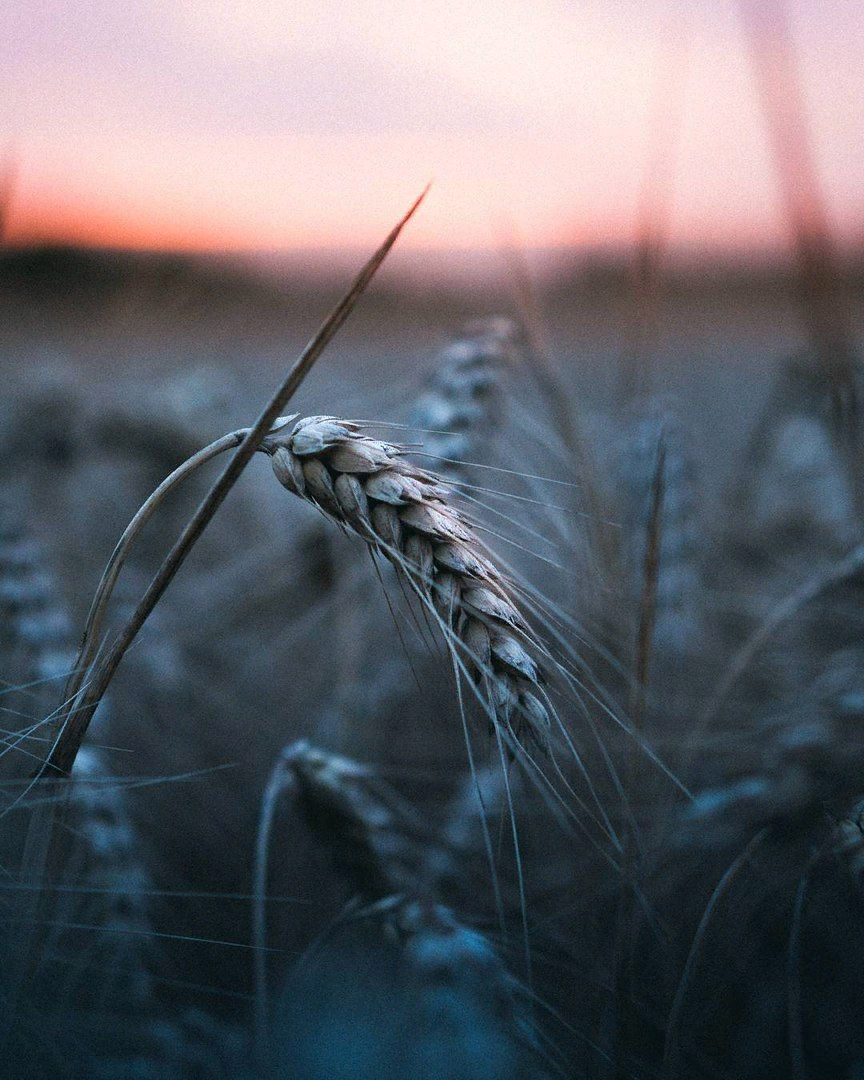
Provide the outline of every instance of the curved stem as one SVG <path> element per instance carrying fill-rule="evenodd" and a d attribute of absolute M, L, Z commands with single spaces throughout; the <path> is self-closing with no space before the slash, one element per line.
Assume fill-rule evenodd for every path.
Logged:
<path fill-rule="evenodd" d="M 266 910 L 269 852 L 270 839 L 278 801 L 283 792 L 292 786 L 293 778 L 287 764 L 295 751 L 296 743 L 283 748 L 281 755 L 272 769 L 262 798 L 256 842 L 253 893 L 252 941 L 254 974 L 254 1011 L 255 1053 L 259 1066 L 263 1066 L 265 1052 L 268 1040 L 269 1015 L 267 977 L 267 943 Z"/>
<path fill-rule="evenodd" d="M 714 890 L 702 915 L 693 938 L 668 1016 L 663 1053 L 664 1074 L 672 1078 L 677 1074 L 681 1050 L 679 1040 L 680 1027 L 687 993 L 698 962 L 701 957 L 702 949 L 712 918 L 720 902 L 727 894 L 734 880 L 770 832 L 767 826 L 754 835 L 724 873 Z"/>
<path fill-rule="evenodd" d="M 64 696 L 67 701 L 73 698 L 80 690 L 86 674 L 95 657 L 106 608 L 129 549 L 140 531 L 158 508 L 167 493 L 195 470 L 221 453 L 240 444 L 248 429 L 240 429 L 213 442 L 190 457 L 179 466 L 155 489 L 128 524 L 116 546 L 104 570 L 89 610 L 75 667 L 66 687 Z"/>
<path fill-rule="evenodd" d="M 716 719 L 732 688 L 750 665 L 758 652 L 780 626 L 830 587 L 859 572 L 864 565 L 864 543 L 861 543 L 833 566 L 806 581 L 771 610 L 743 644 L 732 659 L 725 674 L 717 686 L 699 721 L 697 731 L 704 731 Z"/>

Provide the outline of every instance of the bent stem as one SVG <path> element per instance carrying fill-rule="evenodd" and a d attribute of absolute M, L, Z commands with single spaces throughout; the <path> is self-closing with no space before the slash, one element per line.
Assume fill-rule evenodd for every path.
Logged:
<path fill-rule="evenodd" d="M 252 925 L 253 966 L 254 970 L 254 1050 L 259 1067 L 263 1066 L 269 1031 L 269 1016 L 267 974 L 267 933 L 266 916 L 268 865 L 270 841 L 277 805 L 281 795 L 293 786 L 293 777 L 287 765 L 295 748 L 294 744 L 283 748 L 281 755 L 271 770 L 261 804 L 255 852 Z"/>
<path fill-rule="evenodd" d="M 174 470 L 151 494 L 139 509 L 122 534 L 104 570 L 89 610 L 76 664 L 65 689 L 64 698 L 68 701 L 78 694 L 86 675 L 95 657 L 107 605 L 130 547 L 141 530 L 161 504 L 167 493 L 195 470 L 221 453 L 240 445 L 249 429 L 241 429 L 224 436 L 194 454 Z"/>
<path fill-rule="evenodd" d="M 658 582 L 659 578 L 663 524 L 662 516 L 665 490 L 666 443 L 662 433 L 657 448 L 655 467 L 650 492 L 650 507 L 642 569 L 642 584 L 633 683 L 631 688 L 630 713 L 632 724 L 637 731 L 642 732 L 644 726 L 650 656 L 656 615 Z"/>

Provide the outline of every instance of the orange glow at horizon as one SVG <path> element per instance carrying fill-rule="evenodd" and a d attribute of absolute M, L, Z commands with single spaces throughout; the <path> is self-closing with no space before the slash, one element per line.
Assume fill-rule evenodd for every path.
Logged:
<path fill-rule="evenodd" d="M 263 0 L 251 6 L 240 0 L 138 0 L 130 14 L 97 0 L 65 19 L 32 0 L 16 0 L 15 8 L 0 9 L 0 40 L 18 41 L 6 59 L 6 86 L 0 94 L 0 137 L 9 130 L 7 158 L 16 165 L 3 238 L 8 244 L 56 243 L 201 252 L 373 247 L 431 178 L 432 193 L 399 242 L 407 250 L 499 249 L 516 232 L 526 247 L 626 248 L 634 243 L 653 176 L 665 240 L 673 250 L 774 248 L 787 244 L 790 227 L 736 7 L 691 0 L 684 19 L 674 0 L 539 0 L 465 0 L 456 8 L 423 1 L 407 7 L 383 0 Z M 787 0 L 794 13 L 815 162 L 833 235 L 846 244 L 864 241 L 864 140 L 863 8 L 854 10 L 828 0 L 818 13 L 802 0 Z M 669 77 L 676 118 L 674 138 L 660 130 L 653 107 L 659 73 L 682 46 L 689 61 Z"/>
<path fill-rule="evenodd" d="M 30 204 L 27 212 L 15 216 L 6 230 L 3 245 L 9 248 L 49 246 L 66 246 L 146 252 L 170 252 L 193 255 L 265 253 L 269 251 L 311 251 L 368 248 L 381 240 L 369 231 L 346 241 L 341 235 L 298 230 L 294 235 L 281 230 L 271 236 L 261 230 L 252 234 L 226 226 L 210 226 L 199 221 L 157 220 L 101 210 L 90 205 Z M 677 230 L 674 248 L 687 252 L 703 250 L 707 255 L 745 255 L 786 246 L 783 238 L 752 220 L 725 221 L 722 225 L 703 220 L 688 237 Z M 557 232 L 545 235 L 539 245 L 528 241 L 527 248 L 537 246 L 549 249 L 621 252 L 633 246 L 633 222 L 623 217 L 619 222 L 603 221 L 576 227 L 565 224 Z M 503 250 L 508 242 L 506 229 L 480 243 L 459 245 L 452 250 L 488 249 Z M 406 237 L 403 247 L 407 251 L 447 250 L 447 246 L 428 241 L 428 236 L 416 243 Z M 402 211 L 401 205 L 392 205 L 390 217 L 395 221 Z M 387 231 L 386 215 L 381 215 L 381 234 Z"/>
<path fill-rule="evenodd" d="M 64 202 L 30 202 L 25 210 L 12 216 L 4 237 L 4 243 L 10 247 L 37 246 L 72 246 L 139 251 L 166 251 L 194 254 L 245 251 L 251 248 L 249 235 L 241 230 L 224 225 L 211 225 L 198 221 L 167 220 L 117 211 L 112 212 L 83 203 L 76 205 Z M 293 248 L 317 248 L 316 239 L 308 234 L 298 233 Z"/>

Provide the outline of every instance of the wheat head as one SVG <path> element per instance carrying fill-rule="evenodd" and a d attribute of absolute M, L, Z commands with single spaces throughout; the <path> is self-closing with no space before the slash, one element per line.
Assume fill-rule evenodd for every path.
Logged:
<path fill-rule="evenodd" d="M 286 489 L 311 502 L 344 528 L 358 535 L 375 555 L 387 559 L 402 574 L 425 608 L 436 616 L 452 649 L 458 670 L 466 672 L 477 689 L 491 721 L 510 749 L 525 735 L 544 744 L 551 728 L 550 706 L 543 687 L 540 656 L 543 651 L 512 598 L 510 584 L 489 557 L 475 529 L 453 501 L 452 492 L 438 478 L 407 461 L 401 447 L 363 435 L 358 424 L 327 416 L 313 416 L 286 424 L 263 439 L 261 449 L 270 455 L 275 476 Z"/>

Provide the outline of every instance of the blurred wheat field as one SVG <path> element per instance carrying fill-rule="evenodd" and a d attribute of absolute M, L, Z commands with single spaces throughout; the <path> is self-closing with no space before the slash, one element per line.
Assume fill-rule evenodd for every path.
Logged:
<path fill-rule="evenodd" d="M 23 832 L 34 806 L 27 780 L 45 751 L 41 722 L 58 706 L 94 587 L 118 536 L 150 491 L 182 460 L 221 434 L 247 424 L 338 294 L 204 265 L 46 252 L 8 257 L 0 271 L 4 372 L 0 585 L 6 750 L 3 755 L 4 1067 L 8 1076 L 519 1077 L 857 1077 L 864 1069 L 860 800 L 864 713 L 857 469 L 787 280 L 764 273 L 678 279 L 659 304 L 660 345 L 647 391 L 622 402 L 621 363 L 632 343 L 632 297 L 615 272 L 560 276 L 540 289 L 541 324 L 525 326 L 509 282 L 474 293 L 388 286 L 370 293 L 291 403 L 291 411 L 368 422 L 370 435 L 418 451 L 417 466 L 440 472 L 511 579 L 531 630 L 546 647 L 552 745 L 498 745 L 466 671 L 459 692 L 441 631 L 396 576 L 319 513 L 279 490 L 265 462 L 252 462 L 124 659 L 82 751 L 62 825 L 68 840 L 37 882 L 17 874 Z M 111 622 L 122 623 L 207 486 L 202 474 L 171 495 L 137 543 L 118 583 Z M 851 325 L 859 350 L 863 336 L 861 282 L 849 272 Z"/>

